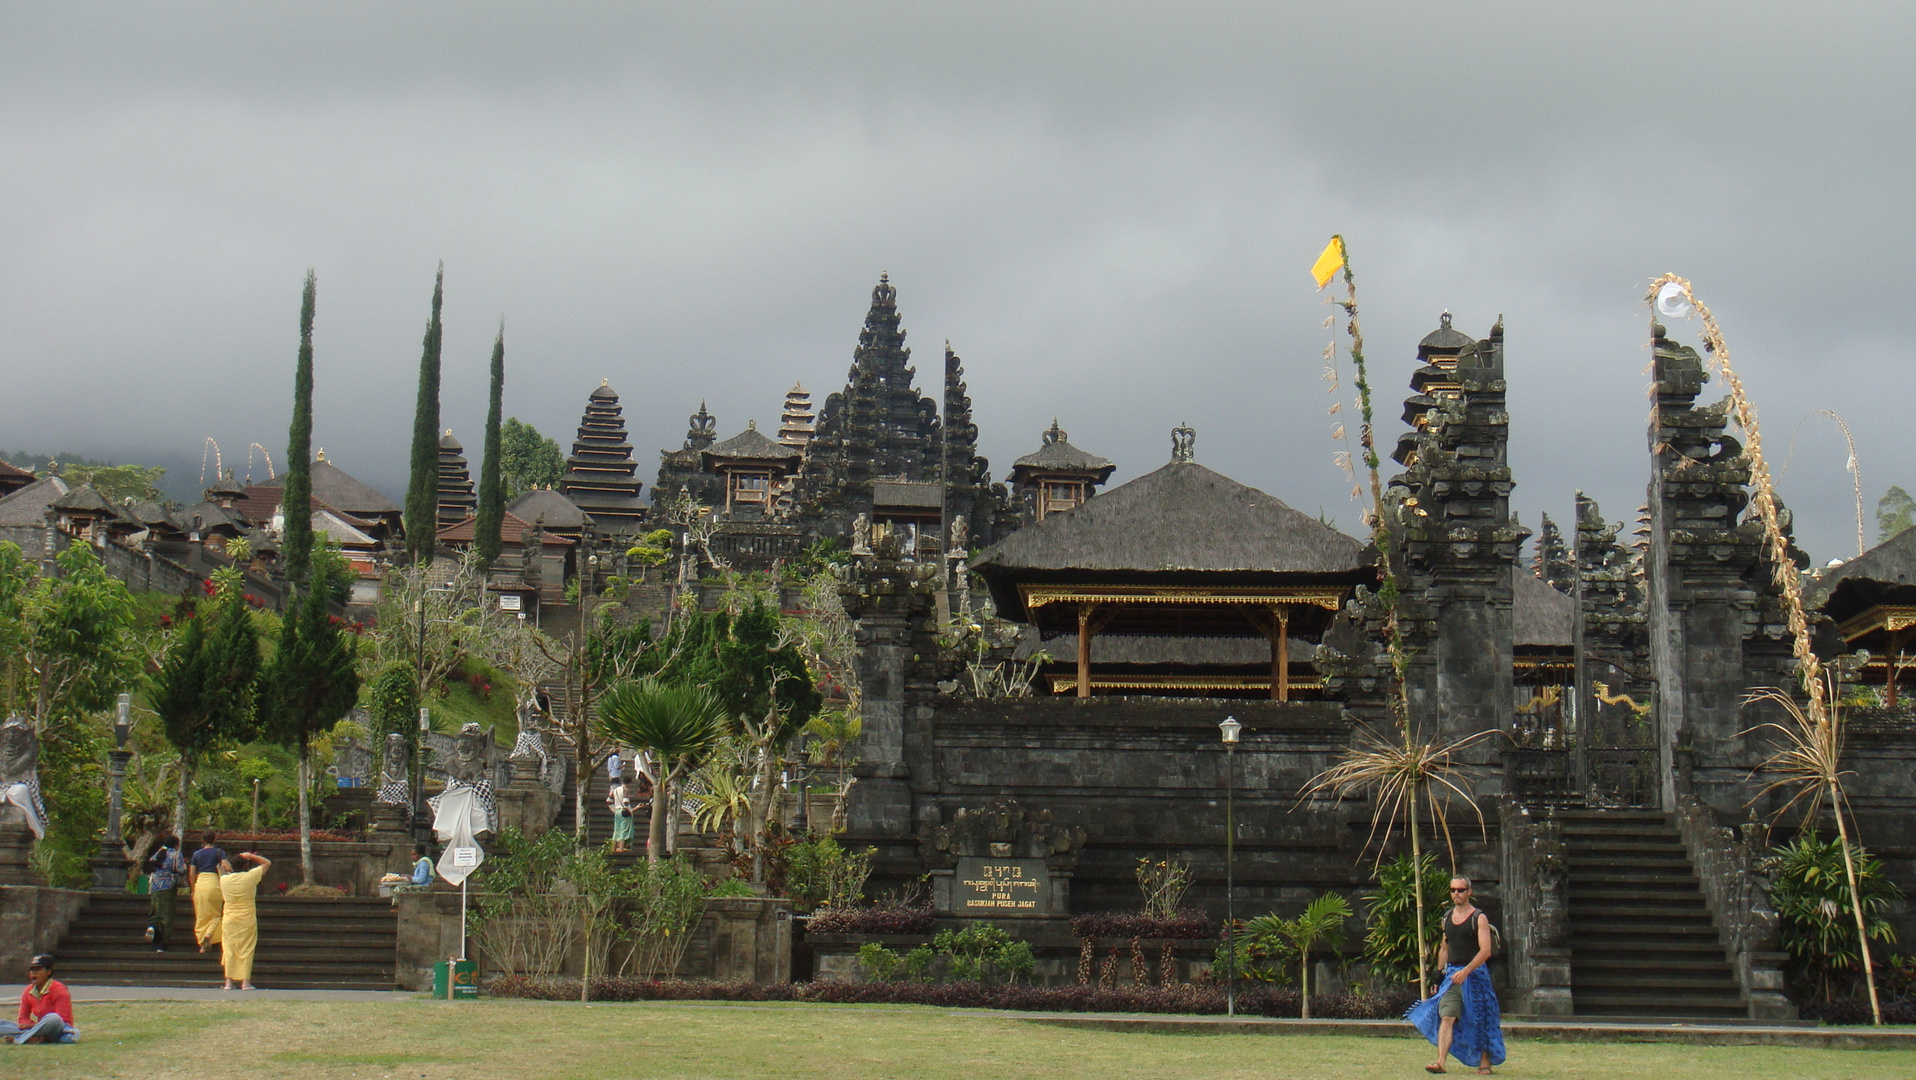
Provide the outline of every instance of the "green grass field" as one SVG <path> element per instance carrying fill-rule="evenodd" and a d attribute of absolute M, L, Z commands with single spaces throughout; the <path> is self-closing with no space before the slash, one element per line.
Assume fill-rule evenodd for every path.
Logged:
<path fill-rule="evenodd" d="M 502 1001 L 436 1002 L 421 999 L 386 1002 L 133 1002 L 83 1005 L 78 1017 L 86 1041 L 65 1047 L 0 1047 L 0 1075 L 32 1080 L 43 1078 L 393 1078 L 397 1080 L 607 1080 L 611 1078 L 706 1078 L 994 1080 L 1001 1078 L 1300 1080 L 1422 1076 L 1430 1047 L 1413 1039 L 1278 1035 L 1169 1035 L 1060 1029 L 992 1015 L 917 1007 L 652 1003 L 580 1005 Z M 1916 1077 L 1916 1053 L 1644 1044 L 1563 1044 L 1516 1042 L 1500 1075 L 1541 1078 L 1617 1077 L 1692 1080 L 1754 1078 L 1869 1080 Z"/>

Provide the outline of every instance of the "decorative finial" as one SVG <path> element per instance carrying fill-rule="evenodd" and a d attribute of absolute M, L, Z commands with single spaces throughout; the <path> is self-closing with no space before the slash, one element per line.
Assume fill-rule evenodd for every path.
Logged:
<path fill-rule="evenodd" d="M 757 431 L 755 418 L 748 420 L 748 430 L 753 431 Z"/>
<path fill-rule="evenodd" d="M 881 271 L 880 280 L 881 284 L 889 282 L 888 271 Z"/>
<path fill-rule="evenodd" d="M 1068 441 L 1068 435 L 1059 425 L 1058 419 L 1054 416 L 1051 426 L 1043 435 L 1043 443 L 1047 446 Z"/>
<path fill-rule="evenodd" d="M 1172 430 L 1172 462 L 1191 462 L 1194 454 L 1195 430 L 1186 424 L 1182 424 Z"/>
<path fill-rule="evenodd" d="M 323 462 L 327 461 L 325 449 L 322 447 L 317 450 L 316 457 L 316 462 Z"/>
<path fill-rule="evenodd" d="M 1452 312 L 1445 310 L 1441 313 L 1440 320 L 1440 325 L 1442 329 L 1452 329 Z"/>
<path fill-rule="evenodd" d="M 447 428 L 444 433 L 445 437 L 452 437 L 453 433 L 452 428 Z"/>
<path fill-rule="evenodd" d="M 609 387 L 609 379 L 602 378 L 601 387 Z"/>

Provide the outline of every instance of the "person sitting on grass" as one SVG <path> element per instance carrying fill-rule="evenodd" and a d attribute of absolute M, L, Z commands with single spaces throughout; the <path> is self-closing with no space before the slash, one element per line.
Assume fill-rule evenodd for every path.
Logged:
<path fill-rule="evenodd" d="M 24 991 L 16 1023 L 0 1020 L 0 1039 L 17 1045 L 71 1043 L 78 1042 L 78 1030 L 74 1022 L 70 995 L 64 984 L 52 978 L 55 958 L 48 953 L 33 956 L 28 966 L 29 984 Z"/>

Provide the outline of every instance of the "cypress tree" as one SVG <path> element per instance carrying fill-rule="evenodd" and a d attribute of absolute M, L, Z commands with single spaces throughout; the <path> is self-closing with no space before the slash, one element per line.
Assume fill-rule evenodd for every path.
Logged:
<path fill-rule="evenodd" d="M 501 467 L 501 433 L 504 366 L 503 318 L 491 358 L 489 406 L 484 435 L 483 454 L 478 489 L 475 542 L 481 564 L 489 568 L 500 553 L 502 545 L 501 531 L 504 509 L 504 491 Z"/>
<path fill-rule="evenodd" d="M 329 608 L 336 590 L 327 586 L 335 575 L 328 573 L 319 576 L 297 599 L 283 621 L 278 649 L 262 677 L 258 706 L 261 732 L 268 740 L 297 749 L 299 765 L 299 792 L 298 811 L 303 881 L 313 883 L 310 794 L 313 782 L 310 752 L 312 738 L 334 727 L 357 703 L 359 685 L 354 642 L 345 636 Z"/>
<path fill-rule="evenodd" d="M 296 367 L 294 397 L 287 452 L 288 469 L 282 497 L 282 550 L 287 579 L 296 588 L 303 586 L 309 574 L 312 537 L 310 506 L 311 496 L 311 451 L 313 368 L 312 338 L 316 304 L 316 274 L 309 268 L 304 287 L 300 323 L 300 343 Z"/>
<path fill-rule="evenodd" d="M 436 541 L 437 488 L 440 428 L 440 359 L 442 335 L 443 260 L 436 275 L 429 321 L 424 338 L 419 378 L 409 485 L 404 514 L 404 523 L 408 552 L 413 563 L 430 563 Z"/>

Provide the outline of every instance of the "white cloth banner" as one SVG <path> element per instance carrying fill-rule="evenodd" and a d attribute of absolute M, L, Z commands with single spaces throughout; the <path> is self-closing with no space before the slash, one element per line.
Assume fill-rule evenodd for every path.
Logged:
<path fill-rule="evenodd" d="M 19 807 L 26 819 L 25 823 L 37 838 L 44 838 L 46 823 L 44 810 L 37 787 L 18 781 L 0 792 L 0 805 L 9 804 Z"/>
<path fill-rule="evenodd" d="M 438 875 L 452 884 L 459 885 L 483 862 L 484 855 L 475 838 L 476 833 L 490 828 L 490 821 L 479 790 L 466 785 L 455 785 L 435 800 L 436 812 L 433 826 L 436 837 L 446 845 L 436 866 Z M 463 849 L 478 853 L 476 858 L 460 858 L 455 854 Z"/>

